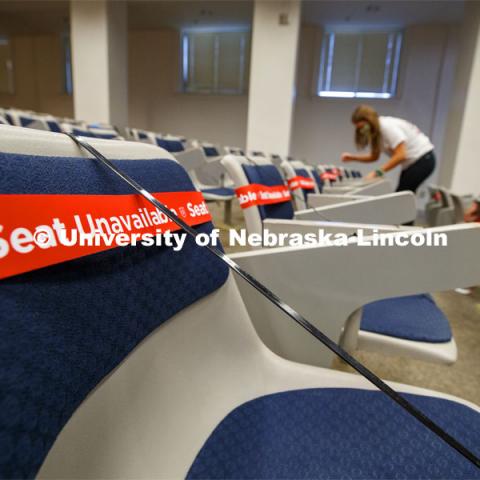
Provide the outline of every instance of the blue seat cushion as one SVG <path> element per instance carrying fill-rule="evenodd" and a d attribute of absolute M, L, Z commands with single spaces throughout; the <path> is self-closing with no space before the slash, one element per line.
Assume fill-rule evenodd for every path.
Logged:
<path fill-rule="evenodd" d="M 182 142 L 178 140 L 171 140 L 165 139 L 158 137 L 156 137 L 156 139 L 157 145 L 172 153 L 181 152 L 185 150 L 184 146 Z"/>
<path fill-rule="evenodd" d="M 307 479 L 476 479 L 480 478 L 480 471 L 382 393 L 357 389 L 326 388 L 291 391 L 264 396 L 242 404 L 227 415 L 211 434 L 195 459 L 187 475 L 188 479 Z M 480 455 L 480 415 L 470 408 L 448 400 L 407 394 L 407 398 L 473 451 Z"/>
<path fill-rule="evenodd" d="M 114 139 L 118 137 L 119 136 L 115 133 L 102 133 L 94 132 L 90 130 L 87 130 L 74 128 L 73 130 L 72 128 L 72 134 L 85 137 L 103 139 Z"/>
<path fill-rule="evenodd" d="M 303 177 L 310 179 L 311 178 L 309 174 L 306 169 L 302 168 L 296 168 L 298 169 L 294 169 L 296 176 L 300 176 Z M 307 201 L 307 197 L 308 193 L 314 193 L 314 190 L 308 190 L 302 189 L 303 194 L 305 202 Z"/>
<path fill-rule="evenodd" d="M 434 343 L 441 343 L 450 341 L 452 337 L 449 321 L 430 295 L 426 294 L 399 297 L 377 301 L 364 306 L 361 323 L 361 330 L 390 336 L 410 340 Z"/>
<path fill-rule="evenodd" d="M 178 312 L 219 288 L 228 277 L 228 269 L 209 252 L 201 248 L 189 236 L 182 251 L 174 252 L 168 247 L 132 247 L 118 248 L 0 280 L 0 478 L 30 478 L 34 477 L 58 434 L 75 410 L 94 387 L 126 357 L 143 339 Z M 0 194 L 131 194 L 133 189 L 95 161 L 82 158 L 60 158 L 0 153 Z M 153 160 L 117 160 L 113 163 L 152 192 L 193 191 L 194 187 L 185 170 L 172 160 Z M 211 232 L 212 224 L 206 223 L 195 227 L 198 232 Z"/>
<path fill-rule="evenodd" d="M 219 156 L 219 153 L 216 147 L 206 146 L 204 146 L 203 149 L 204 152 L 207 157 L 214 157 Z"/>
<path fill-rule="evenodd" d="M 284 185 L 284 182 L 277 168 L 273 165 L 247 165 L 243 164 L 242 166 L 249 183 L 256 184 L 260 184 L 268 186 L 275 186 Z M 291 202 L 289 201 L 275 204 L 258 206 L 259 213 L 262 220 L 266 218 L 293 219 L 294 211 Z"/>
<path fill-rule="evenodd" d="M 59 133 L 62 131 L 58 123 L 58 122 L 51 120 L 47 120 L 46 122 L 50 130 L 50 131 L 54 132 Z"/>
<path fill-rule="evenodd" d="M 233 189 L 229 188 L 221 187 L 223 188 L 213 188 L 201 189 L 202 193 L 209 194 L 211 194 L 221 196 L 228 196 L 230 197 L 235 195 L 235 193 Z"/>
<path fill-rule="evenodd" d="M 19 116 L 20 123 L 22 127 L 27 127 L 35 121 L 35 119 L 29 117 Z"/>
<path fill-rule="evenodd" d="M 323 192 L 324 182 L 321 178 L 317 170 L 316 169 L 312 169 L 314 170 L 311 170 L 313 176 L 318 188 L 320 193 L 322 193 Z"/>

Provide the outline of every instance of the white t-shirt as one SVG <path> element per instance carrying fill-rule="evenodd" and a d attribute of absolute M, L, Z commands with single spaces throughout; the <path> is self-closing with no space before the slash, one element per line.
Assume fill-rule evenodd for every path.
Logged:
<path fill-rule="evenodd" d="M 387 116 L 380 116 L 379 121 L 383 144 L 382 148 L 384 152 L 391 153 L 400 143 L 404 142 L 406 150 L 406 158 L 402 165 L 402 169 L 406 169 L 427 153 L 433 150 L 434 147 L 429 138 L 414 125 L 407 121 L 399 118 Z"/>

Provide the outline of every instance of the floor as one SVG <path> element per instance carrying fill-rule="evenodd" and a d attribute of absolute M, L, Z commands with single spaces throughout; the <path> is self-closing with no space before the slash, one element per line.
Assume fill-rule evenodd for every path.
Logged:
<path fill-rule="evenodd" d="M 464 295 L 451 291 L 433 294 L 437 303 L 449 318 L 458 349 L 458 360 L 453 366 L 438 365 L 403 357 L 388 356 L 369 352 L 356 352 L 355 356 L 371 370 L 385 380 L 389 380 L 432 389 L 461 397 L 480 405 L 480 286 L 473 289 L 471 295 Z M 227 252 L 238 251 L 242 249 L 237 248 L 232 249 L 228 247 L 228 229 L 232 227 L 238 229 L 244 227 L 243 215 L 238 205 L 234 201 L 231 226 L 226 225 L 223 221 L 223 206 L 219 204 L 208 204 L 216 225 L 220 230 L 220 237 Z M 338 358 L 333 363 L 332 367 L 342 371 L 352 371 L 352 369 Z"/>

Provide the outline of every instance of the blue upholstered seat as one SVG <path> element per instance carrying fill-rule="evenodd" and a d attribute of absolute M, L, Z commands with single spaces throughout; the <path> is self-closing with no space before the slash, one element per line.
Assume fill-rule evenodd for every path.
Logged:
<path fill-rule="evenodd" d="M 254 156 L 265 157 L 265 154 L 263 152 L 259 151 L 253 151 L 250 153 Z"/>
<path fill-rule="evenodd" d="M 423 294 L 386 299 L 374 302 L 364 306 L 361 324 L 362 330 L 409 340 L 438 343 L 451 341 L 452 335 L 448 319 L 435 303 L 431 295 Z"/>
<path fill-rule="evenodd" d="M 301 176 L 306 178 L 310 178 L 310 176 L 306 169 L 304 168 L 298 168 L 294 169 L 294 171 L 297 176 Z M 307 201 L 307 197 L 308 193 L 314 193 L 314 190 L 308 190 L 302 189 L 305 201 Z"/>
<path fill-rule="evenodd" d="M 219 153 L 216 147 L 210 146 L 203 146 L 203 150 L 206 156 L 209 157 L 214 157 L 219 156 Z"/>
<path fill-rule="evenodd" d="M 467 479 L 480 478 L 480 471 L 380 392 L 355 389 L 324 388 L 284 392 L 257 398 L 238 407 L 225 417 L 212 433 L 198 454 L 189 471 L 187 479 L 251 479 L 272 478 L 295 479 Z M 480 415 L 472 409 L 447 400 L 416 395 L 405 395 L 408 399 L 476 453 L 480 455 Z"/>
<path fill-rule="evenodd" d="M 128 247 L 115 249 L 1 280 L 0 291 L 0 478 L 31 478 L 35 475 L 59 432 L 79 405 L 94 387 L 131 352 L 141 340 L 179 311 L 220 287 L 227 278 L 228 269 L 207 251 L 199 248 L 190 237 L 180 253 L 164 247 Z M 97 163 L 83 158 L 57 158 L 0 153 L 0 194 L 132 194 L 131 188 Z M 191 180 L 181 166 L 170 160 L 118 160 L 113 162 L 152 192 L 194 191 Z M 209 232 L 213 226 L 209 223 L 196 227 L 198 231 Z"/>
<path fill-rule="evenodd" d="M 108 139 L 115 139 L 119 136 L 115 133 L 103 133 L 97 132 L 90 130 L 85 129 L 73 128 L 72 130 L 72 134 L 79 136 L 87 137 L 91 138 Z"/>
<path fill-rule="evenodd" d="M 20 114 L 19 118 L 20 122 L 20 126 L 25 127 L 27 127 L 35 121 L 35 119 L 34 118 L 22 116 Z"/>
<path fill-rule="evenodd" d="M 284 185 L 284 182 L 277 168 L 273 165 L 244 165 L 242 166 L 249 183 L 256 184 L 260 184 L 268 186 L 273 186 Z M 266 218 L 289 219 L 293 219 L 294 215 L 294 211 L 291 202 L 288 201 L 280 203 L 268 205 L 258 206 L 260 216 L 262 220 Z"/>
<path fill-rule="evenodd" d="M 324 181 L 321 178 L 317 170 L 316 169 L 312 169 L 311 172 L 317 185 L 319 192 L 322 193 L 324 185 Z"/>
<path fill-rule="evenodd" d="M 233 189 L 229 188 L 221 187 L 223 188 L 213 188 L 201 189 L 202 193 L 228 197 L 231 197 L 235 195 L 235 193 Z"/>
<path fill-rule="evenodd" d="M 58 122 L 53 120 L 47 120 L 46 122 L 48 126 L 50 131 L 54 132 L 59 133 L 62 131 Z"/>
<path fill-rule="evenodd" d="M 227 279 L 228 269 L 206 250 L 198 247 L 189 238 L 180 253 L 161 247 L 128 247 L 115 249 L 1 280 L 0 291 L 0 478 L 33 478 L 61 429 L 92 389 L 110 372 L 148 335 L 178 312 L 219 288 Z M 478 472 L 459 456 L 379 393 L 344 389 L 320 389 L 288 392 L 262 397 L 236 408 L 215 430 L 193 463 L 189 478 L 258 478 L 262 477 L 369 478 L 413 477 L 440 478 L 474 478 Z M 100 167 L 95 160 L 0 153 L 0 194 L 130 194 L 130 188 L 112 173 Z M 116 164 L 152 192 L 193 191 L 193 185 L 181 166 L 169 160 L 115 160 Z M 478 413 L 449 401 L 413 396 L 413 401 L 478 453 L 480 427 Z M 211 223 L 195 227 L 202 232 L 212 231 Z"/>
<path fill-rule="evenodd" d="M 156 137 L 156 141 L 158 146 L 162 148 L 163 148 L 169 152 L 174 153 L 181 152 L 185 150 L 183 143 L 179 140 L 163 139 L 165 138 Z"/>

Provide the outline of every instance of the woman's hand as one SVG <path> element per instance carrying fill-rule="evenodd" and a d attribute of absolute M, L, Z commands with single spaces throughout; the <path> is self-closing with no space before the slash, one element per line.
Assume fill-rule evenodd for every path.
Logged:
<path fill-rule="evenodd" d="M 373 171 L 371 172 L 364 177 L 366 181 L 367 180 L 373 180 L 377 178 L 377 175 L 375 171 Z"/>
<path fill-rule="evenodd" d="M 352 161 L 353 159 L 353 155 L 351 153 L 345 152 L 341 154 L 341 161 L 344 162 Z"/>

